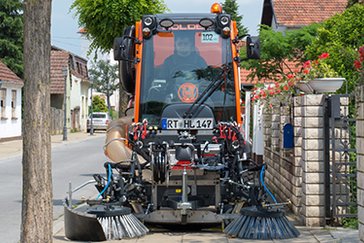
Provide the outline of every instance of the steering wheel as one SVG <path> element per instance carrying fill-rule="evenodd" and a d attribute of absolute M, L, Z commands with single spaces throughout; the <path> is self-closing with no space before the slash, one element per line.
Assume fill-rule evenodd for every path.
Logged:
<path fill-rule="evenodd" d="M 153 86 L 149 88 L 148 92 L 148 96 L 147 96 L 149 100 L 161 100 L 160 96 L 161 97 L 164 97 L 160 94 L 161 92 L 161 87 L 159 86 Z M 159 99 L 156 99 L 157 98 Z"/>

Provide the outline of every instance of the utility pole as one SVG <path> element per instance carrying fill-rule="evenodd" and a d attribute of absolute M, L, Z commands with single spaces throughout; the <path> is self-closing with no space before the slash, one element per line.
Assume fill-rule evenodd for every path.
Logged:
<path fill-rule="evenodd" d="M 91 114 L 90 127 L 90 135 L 94 135 L 93 122 L 93 81 L 91 81 L 91 112 L 90 116 Z"/>
<path fill-rule="evenodd" d="M 63 135 L 63 141 L 67 141 L 67 72 L 67 67 L 63 67 L 63 71 L 64 79 L 64 118 Z"/>

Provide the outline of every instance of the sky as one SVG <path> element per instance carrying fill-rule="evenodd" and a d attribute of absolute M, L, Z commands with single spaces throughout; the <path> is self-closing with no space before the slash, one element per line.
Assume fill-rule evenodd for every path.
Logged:
<path fill-rule="evenodd" d="M 79 29 L 77 16 L 72 12 L 70 11 L 70 7 L 74 0 L 52 0 L 52 7 L 51 37 L 52 45 L 71 52 L 79 56 L 87 58 L 88 44 L 87 40 L 83 39 L 81 35 L 77 33 Z M 262 7 L 264 0 L 237 0 L 239 7 L 239 14 L 243 16 L 243 25 L 247 27 L 251 35 L 257 35 L 258 24 L 260 23 L 262 11 Z M 205 13 L 210 11 L 210 6 L 216 1 L 212 0 L 163 0 L 172 13 Z"/>

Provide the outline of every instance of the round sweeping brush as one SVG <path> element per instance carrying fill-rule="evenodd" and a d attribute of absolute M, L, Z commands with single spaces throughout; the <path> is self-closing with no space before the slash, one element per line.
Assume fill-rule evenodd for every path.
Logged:
<path fill-rule="evenodd" d="M 235 237 L 243 239 L 259 239 L 263 240 L 274 239 L 287 239 L 291 238 L 298 237 L 300 233 L 289 220 L 285 217 L 284 212 L 279 209 L 271 209 L 265 208 L 261 205 L 254 205 L 254 206 L 242 208 L 240 212 L 241 215 L 233 221 L 225 228 L 224 232 L 231 237 Z M 260 181 L 265 193 L 267 193 L 272 199 L 274 203 L 273 206 L 279 204 L 273 195 L 266 186 L 264 182 L 264 175 L 265 165 L 263 165 L 261 170 L 260 177 Z"/>
<path fill-rule="evenodd" d="M 131 209 L 126 207 L 121 206 L 107 205 L 95 205 L 88 210 L 88 213 L 96 215 L 99 222 L 104 232 L 105 236 L 107 240 L 117 240 L 127 238 L 131 238 L 140 237 L 147 234 L 149 231 L 147 227 L 143 224 L 131 213 Z"/>

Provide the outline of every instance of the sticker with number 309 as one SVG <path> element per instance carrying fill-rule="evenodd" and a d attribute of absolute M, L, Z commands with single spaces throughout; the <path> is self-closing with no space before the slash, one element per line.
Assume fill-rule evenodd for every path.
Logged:
<path fill-rule="evenodd" d="M 201 43 L 219 43 L 219 35 L 216 33 L 212 31 L 213 32 L 202 32 L 201 35 Z"/>

